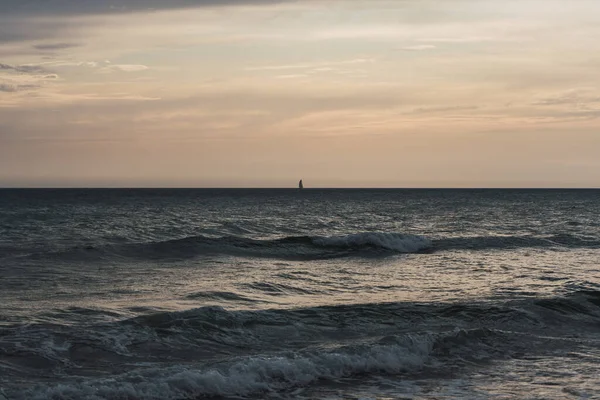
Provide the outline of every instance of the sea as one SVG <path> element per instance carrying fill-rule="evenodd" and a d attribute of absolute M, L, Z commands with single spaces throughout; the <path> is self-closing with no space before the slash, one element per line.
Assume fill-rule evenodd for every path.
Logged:
<path fill-rule="evenodd" d="M 0 189 L 0 400 L 140 399 L 171 400 L 219 398 L 239 399 L 600 399 L 600 190 L 477 190 L 165 189 Z"/>

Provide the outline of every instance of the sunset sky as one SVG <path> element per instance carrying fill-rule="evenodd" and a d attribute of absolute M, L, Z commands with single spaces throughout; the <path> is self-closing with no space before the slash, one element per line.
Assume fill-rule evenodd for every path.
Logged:
<path fill-rule="evenodd" d="M 246 0 L 0 0 L 0 186 L 93 186 L 292 187 L 303 177 L 306 187 L 600 187 L 600 0 L 337 0 L 274 1 Z"/>

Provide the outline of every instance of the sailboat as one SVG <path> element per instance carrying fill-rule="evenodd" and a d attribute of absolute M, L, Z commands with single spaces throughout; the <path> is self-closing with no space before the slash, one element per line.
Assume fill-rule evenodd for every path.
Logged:
<path fill-rule="evenodd" d="M 303 188 L 304 188 L 302 178 L 299 182 L 298 187 L 301 191 Z"/>

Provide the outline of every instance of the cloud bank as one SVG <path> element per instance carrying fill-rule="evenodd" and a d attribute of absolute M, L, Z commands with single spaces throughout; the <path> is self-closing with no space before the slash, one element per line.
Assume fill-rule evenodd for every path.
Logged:
<path fill-rule="evenodd" d="M 76 15 L 110 14 L 140 12 L 150 12 L 160 10 L 168 10 L 188 8 L 230 6 L 240 6 L 282 3 L 286 0 L 168 0 L 123 0 L 117 1 L 89 0 L 33 0 L 29 1 L 19 0 L 0 0 L 0 15 L 7 16 L 40 16 L 61 15 L 65 16 Z"/>

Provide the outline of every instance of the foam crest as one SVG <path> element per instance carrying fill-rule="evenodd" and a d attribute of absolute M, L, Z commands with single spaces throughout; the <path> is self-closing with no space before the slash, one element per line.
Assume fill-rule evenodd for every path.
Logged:
<path fill-rule="evenodd" d="M 416 337 L 407 336 L 394 339 L 394 344 L 370 344 L 342 347 L 325 352 L 318 351 L 271 356 L 246 357 L 230 365 L 204 370 L 196 370 L 182 367 L 167 369 L 153 369 L 121 376 L 115 379 L 97 380 L 46 387 L 39 387 L 23 394 L 19 397 L 37 400 L 59 398 L 64 400 L 85 398 L 95 400 L 122 398 L 132 399 L 174 399 L 219 396 L 244 396 L 263 393 L 279 392 L 301 386 L 305 386 L 322 379 L 335 379 L 359 374 L 380 373 L 400 373 L 415 370 L 424 365 L 433 348 L 434 341 L 430 334 Z"/>
<path fill-rule="evenodd" d="M 326 247 L 343 247 L 352 248 L 370 246 L 398 252 L 407 253 L 416 252 L 427 249 L 432 248 L 432 242 L 427 238 L 421 236 L 395 233 L 369 232 L 341 236 L 321 237 L 317 237 L 313 238 L 313 243 Z"/>

